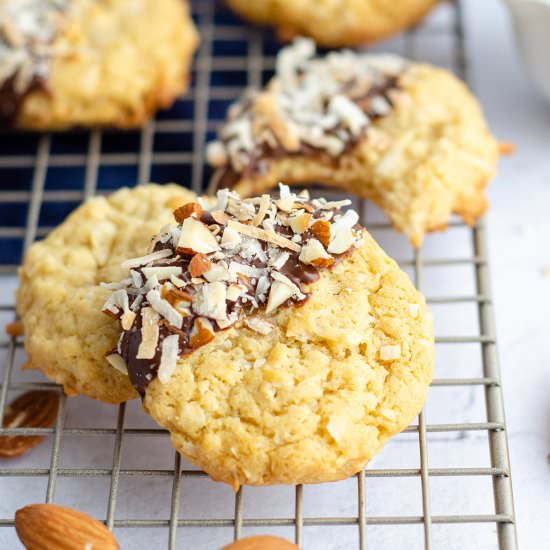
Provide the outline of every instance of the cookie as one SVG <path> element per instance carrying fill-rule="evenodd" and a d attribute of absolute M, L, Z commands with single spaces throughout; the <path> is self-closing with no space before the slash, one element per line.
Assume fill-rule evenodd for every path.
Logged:
<path fill-rule="evenodd" d="M 175 449 L 214 478 L 238 488 L 241 484 L 309 483 L 342 479 L 360 470 L 391 436 L 405 428 L 421 409 L 432 375 L 434 344 L 431 315 L 422 296 L 396 264 L 357 223 L 358 213 L 345 209 L 351 201 L 310 200 L 306 194 L 295 195 L 283 185 L 276 201 L 268 195 L 242 200 L 235 192 L 219 191 L 217 204 L 190 203 L 174 211 L 178 223 L 164 228 L 156 237 L 149 256 L 126 259 L 128 269 L 102 307 L 107 317 L 117 319 L 122 331 L 117 345 L 106 355 L 114 368 L 127 372 L 134 386 L 143 396 L 144 409 L 162 426 L 169 430 Z"/>
<path fill-rule="evenodd" d="M 349 51 L 333 52 L 324 57 L 314 58 L 314 44 L 304 38 L 279 52 L 275 76 L 264 90 L 251 92 L 230 107 L 225 123 L 219 129 L 218 140 L 208 144 L 207 159 L 215 169 L 211 187 L 228 186 L 244 196 L 259 194 L 283 181 L 294 184 L 316 183 L 345 190 L 371 200 L 382 208 L 396 229 L 404 233 L 416 247 L 420 245 L 426 232 L 446 227 L 452 213 L 456 213 L 468 223 L 473 223 L 487 208 L 485 188 L 494 174 L 498 155 L 497 143 L 489 132 L 478 103 L 463 83 L 446 70 L 407 61 L 395 56 L 362 54 Z"/>
<path fill-rule="evenodd" d="M 3 0 L 0 4 L 0 123 L 26 129 L 40 130 L 61 129 L 73 126 L 103 126 L 130 127 L 139 126 L 158 109 L 169 106 L 186 88 L 189 77 L 189 65 L 198 41 L 198 35 L 190 17 L 187 4 L 180 0 L 102 0 Z"/>
<path fill-rule="evenodd" d="M 138 396 L 126 376 L 112 368 L 105 358 L 105 352 L 115 346 L 119 330 L 101 311 L 101 307 L 110 290 L 99 286 L 99 281 L 119 278 L 124 271 L 120 264 L 126 258 L 146 250 L 152 236 L 157 232 L 159 227 L 172 219 L 172 211 L 176 206 L 193 198 L 193 194 L 185 189 L 174 185 L 146 185 L 130 189 L 123 189 L 106 198 L 98 197 L 86 201 L 47 237 L 30 248 L 19 271 L 20 282 L 16 298 L 17 311 L 22 320 L 29 366 L 42 371 L 48 378 L 62 385 L 67 394 L 83 394 L 110 403 L 118 403 Z"/>
<path fill-rule="evenodd" d="M 309 36 L 321 45 L 331 47 L 351 46 L 372 42 L 392 34 L 412 25 L 421 19 L 434 5 L 437 0 L 401 0 L 397 2 L 389 0 L 331 0 L 320 3 L 313 0 L 299 0 L 291 2 L 284 0 L 227 0 L 228 5 L 244 18 L 255 23 L 272 25 L 276 28 L 280 38 L 287 40 L 299 35 Z"/>

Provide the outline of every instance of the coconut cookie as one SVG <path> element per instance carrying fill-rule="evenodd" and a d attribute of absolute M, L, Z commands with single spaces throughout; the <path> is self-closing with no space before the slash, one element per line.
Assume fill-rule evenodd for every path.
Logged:
<path fill-rule="evenodd" d="M 211 185 L 231 187 L 242 195 L 254 195 L 273 187 L 281 180 L 290 183 L 316 183 L 341 188 L 371 200 L 382 208 L 396 229 L 406 234 L 414 245 L 420 245 L 426 232 L 446 227 L 452 213 L 456 213 L 470 224 L 486 210 L 485 187 L 493 176 L 498 155 L 496 142 L 489 132 L 478 104 L 465 85 L 448 72 L 428 65 L 412 63 L 396 56 L 360 54 L 349 51 L 334 52 L 320 58 L 314 58 L 314 45 L 310 40 L 302 39 L 279 52 L 275 76 L 264 91 L 253 91 L 232 106 L 216 140 L 208 145 L 208 162 L 216 168 Z"/>
<path fill-rule="evenodd" d="M 283 0 L 226 0 L 230 7 L 243 17 L 255 23 L 274 25 L 283 40 L 302 35 L 311 37 L 319 44 L 330 47 L 358 45 L 375 41 L 408 27 L 420 20 L 438 0 L 333 0 L 318 2 L 311 0 L 297 0 L 290 2 Z"/>
<path fill-rule="evenodd" d="M 434 347 L 431 315 L 422 296 L 408 278 L 357 223 L 358 214 L 345 208 L 351 201 L 310 200 L 306 194 L 294 195 L 283 185 L 277 201 L 267 195 L 241 200 L 235 192 L 219 191 L 217 203 L 204 211 L 205 203 L 188 203 L 175 211 L 176 224 L 167 226 L 157 235 L 151 255 L 125 260 L 129 269 L 102 307 L 107 316 L 119 319 L 122 335 L 106 356 L 116 369 L 126 370 L 135 388 L 144 396 L 144 407 L 155 420 L 170 431 L 176 450 L 216 479 L 238 488 L 242 483 L 255 485 L 328 481 L 344 478 L 360 470 L 391 436 L 405 428 L 421 409 L 431 379 Z"/>
<path fill-rule="evenodd" d="M 191 57 L 197 45 L 198 35 L 190 17 L 187 4 L 180 0 L 52 0 L 1 0 L 0 5 L 0 123 L 26 129 L 61 129 L 73 126 L 108 126 L 127 127 L 140 126 L 156 109 L 169 106 L 187 86 Z"/>
<path fill-rule="evenodd" d="M 19 272 L 20 282 L 16 300 L 18 313 L 22 320 L 30 367 L 40 370 L 51 379 L 63 385 L 67 394 L 83 394 L 110 403 L 118 403 L 137 396 L 125 375 L 112 368 L 105 358 L 105 353 L 116 344 L 119 333 L 118 328 L 99 310 L 111 290 L 98 286 L 101 281 L 119 278 L 126 270 L 120 266 L 124 259 L 145 251 L 157 229 L 172 219 L 172 210 L 178 205 L 193 199 L 193 194 L 185 189 L 174 185 L 161 186 L 148 185 L 130 189 L 123 189 L 106 198 L 98 197 L 88 200 L 46 238 L 31 247 Z"/>

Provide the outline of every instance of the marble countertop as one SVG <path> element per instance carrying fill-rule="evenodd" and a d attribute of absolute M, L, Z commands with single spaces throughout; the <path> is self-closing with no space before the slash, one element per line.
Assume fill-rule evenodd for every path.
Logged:
<path fill-rule="evenodd" d="M 463 0 L 472 83 L 494 132 L 500 140 L 516 143 L 517 153 L 500 161 L 499 174 L 489 192 L 491 206 L 488 216 L 489 253 L 492 265 L 492 280 L 508 428 L 520 548 L 530 549 L 547 548 L 550 537 L 550 468 L 547 457 L 550 452 L 550 401 L 548 394 L 550 371 L 550 246 L 550 107 L 536 94 L 518 57 L 505 4 L 498 0 Z M 116 517 L 168 517 L 171 479 L 121 479 Z M 422 515 L 418 478 L 386 479 L 369 478 L 367 486 L 367 513 L 374 515 Z M 233 496 L 230 489 L 193 477 L 183 480 L 180 517 L 233 517 Z M 356 515 L 356 480 L 304 489 L 304 515 Z M 457 446 L 457 441 L 436 433 L 428 454 L 431 468 L 451 465 L 461 452 L 468 454 L 459 465 L 478 465 L 487 449 L 486 436 L 473 434 L 467 445 Z M 122 468 L 173 468 L 174 455 L 166 438 L 156 441 L 153 453 L 149 439 L 132 438 L 124 443 Z M 77 506 L 84 491 L 88 491 L 89 512 L 104 518 L 108 477 L 75 481 L 61 477 L 56 488 L 56 502 Z M 293 516 L 293 487 L 245 490 L 244 517 L 268 514 L 278 517 Z M 434 527 L 434 548 L 493 548 L 495 539 L 493 526 Z M 427 410 L 429 421 L 438 421 L 443 410 L 446 421 L 477 421 L 484 402 L 473 392 L 456 395 L 456 403 L 429 396 Z M 85 451 L 77 437 L 64 440 L 60 467 L 111 468 L 113 439 Z M 368 527 L 369 548 L 376 550 L 422 548 L 422 525 L 405 525 L 393 528 Z M 69 426 L 115 426 L 117 411 L 82 398 L 70 399 L 66 418 Z M 0 494 L 9 494 L 9 499 L 0 498 L 0 516 L 31 500 L 42 501 L 46 484 L 29 479 L 0 478 Z M 356 543 L 356 527 L 330 529 L 307 527 L 305 548 L 344 550 Z M 373 467 L 418 468 L 418 445 L 412 434 L 403 434 L 403 438 L 390 444 Z M 445 478 L 432 478 L 432 514 L 462 512 L 471 506 L 467 492 L 461 496 Z M 232 527 L 216 529 L 205 535 L 193 530 L 178 535 L 178 547 L 212 549 L 231 539 Z M 121 529 L 116 533 L 127 548 L 165 547 L 166 533 Z M 155 426 L 140 414 L 138 402 L 128 405 L 126 428 Z M 29 466 L 48 467 L 49 449 L 36 449 Z M 0 548 L 15 547 L 15 535 L 0 528 Z M 16 280 L 3 278 L 0 294 L 11 294 Z M 446 328 L 463 325 L 462 319 L 444 318 L 439 321 Z M 292 539 L 293 528 L 275 528 L 270 530 Z M 446 248 L 445 241 L 434 237 L 431 252 Z M 454 368 L 469 368 L 468 358 L 456 362 Z M 243 534 L 255 534 L 263 529 L 247 528 Z M 472 504 L 491 507 L 491 500 Z"/>

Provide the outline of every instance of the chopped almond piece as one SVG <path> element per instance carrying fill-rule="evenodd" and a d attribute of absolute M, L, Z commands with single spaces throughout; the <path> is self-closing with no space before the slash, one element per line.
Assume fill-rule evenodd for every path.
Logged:
<path fill-rule="evenodd" d="M 328 252 L 334 254 L 340 254 L 345 252 L 353 245 L 354 237 L 351 229 L 345 228 L 337 228 L 334 236 L 331 242 L 327 248 Z"/>
<path fill-rule="evenodd" d="M 197 219 L 198 219 L 203 211 L 201 205 L 196 202 L 190 202 L 174 210 L 173 214 L 175 219 L 178 223 L 182 223 L 186 219 L 192 216 Z"/>
<path fill-rule="evenodd" d="M 311 218 L 311 214 L 306 212 L 302 212 L 302 213 L 288 217 L 288 221 L 291 228 L 295 234 L 302 234 L 308 229 Z"/>
<path fill-rule="evenodd" d="M 198 277 L 202 275 L 210 269 L 212 265 L 209 259 L 203 254 L 199 253 L 199 254 L 194 255 L 189 265 L 189 272 L 192 277 Z"/>
<path fill-rule="evenodd" d="M 302 248 L 299 258 L 300 261 L 306 264 L 316 265 L 318 267 L 324 267 L 324 265 L 318 265 L 313 262 L 317 262 L 321 264 L 326 263 L 327 260 L 332 260 L 327 264 L 330 265 L 334 262 L 334 258 L 328 254 L 319 240 L 315 239 L 310 239 Z"/>
<path fill-rule="evenodd" d="M 178 254 L 192 254 L 201 253 L 205 254 L 217 251 L 219 247 L 218 243 L 215 237 L 204 223 L 192 217 L 189 217 L 183 222 L 180 236 L 176 250 Z"/>
<path fill-rule="evenodd" d="M 326 247 L 328 247 L 331 239 L 331 226 L 330 222 L 326 221 L 317 220 L 312 224 L 311 229 L 311 233 Z"/>
<path fill-rule="evenodd" d="M 190 334 L 189 344 L 192 349 L 195 349 L 204 345 L 208 343 L 213 340 L 215 336 L 214 329 L 211 322 L 207 319 L 203 318 L 197 318 L 194 323 L 193 328 Z"/>

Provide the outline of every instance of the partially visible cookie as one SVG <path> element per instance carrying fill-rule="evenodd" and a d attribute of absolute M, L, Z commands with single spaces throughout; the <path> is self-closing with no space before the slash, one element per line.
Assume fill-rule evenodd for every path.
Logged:
<path fill-rule="evenodd" d="M 463 83 L 446 70 L 407 61 L 396 56 L 360 54 L 349 51 L 334 52 L 316 59 L 313 42 L 302 38 L 279 53 L 275 76 L 264 90 L 252 92 L 230 107 L 226 121 L 219 130 L 218 140 L 208 145 L 208 160 L 216 169 L 213 186 L 228 186 L 245 196 L 261 193 L 282 181 L 295 184 L 316 183 L 342 189 L 370 199 L 381 207 L 398 230 L 406 234 L 414 245 L 420 245 L 426 232 L 445 228 L 453 212 L 470 224 L 487 209 L 485 188 L 494 174 L 498 155 L 497 143 L 489 132 L 478 103 Z"/>
<path fill-rule="evenodd" d="M 112 368 L 105 358 L 105 353 L 115 345 L 118 337 L 118 329 L 101 311 L 101 307 L 110 290 L 98 286 L 101 281 L 119 278 L 126 271 L 120 266 L 123 260 L 146 250 L 158 228 L 172 219 L 172 211 L 177 206 L 194 198 L 192 193 L 176 185 L 147 185 L 129 189 L 123 189 L 106 198 L 98 196 L 87 201 L 47 237 L 30 248 L 19 271 L 20 281 L 16 299 L 17 311 L 23 322 L 25 339 L 24 344 L 29 357 L 28 364 L 63 386 L 67 394 L 83 394 L 110 403 L 118 403 L 137 396 L 125 375 Z"/>
<path fill-rule="evenodd" d="M 198 35 L 190 17 L 187 3 L 180 0 L 54 0 L 3 0 L 0 4 L 0 122 L 20 128 L 40 130 L 65 128 L 73 126 L 107 126 L 128 127 L 139 126 L 159 108 L 169 106 L 186 87 L 189 77 L 189 65 L 198 41 Z"/>
<path fill-rule="evenodd" d="M 319 44 L 331 47 L 350 46 L 373 42 L 410 26 L 418 21 L 430 10 L 437 0 L 331 0 L 320 2 L 313 0 L 226 0 L 230 7 L 246 19 L 256 23 L 273 25 L 282 39 L 289 39 L 299 35 L 309 36 Z"/>
<path fill-rule="evenodd" d="M 176 224 L 164 227 L 155 239 L 152 256 L 126 259 L 127 271 L 103 306 L 105 313 L 119 320 L 122 335 L 107 357 L 114 367 L 126 371 L 137 390 L 144 395 L 144 407 L 155 420 L 170 431 L 176 450 L 216 479 L 237 488 L 242 484 L 308 483 L 341 479 L 360 470 L 391 436 L 405 428 L 420 410 L 432 377 L 434 342 L 431 315 L 422 296 L 408 278 L 357 223 L 358 213 L 345 209 L 351 201 L 326 201 L 292 193 L 283 185 L 278 200 L 265 195 L 244 200 L 223 190 L 211 210 L 203 211 L 206 203 L 190 203 L 175 210 Z"/>

